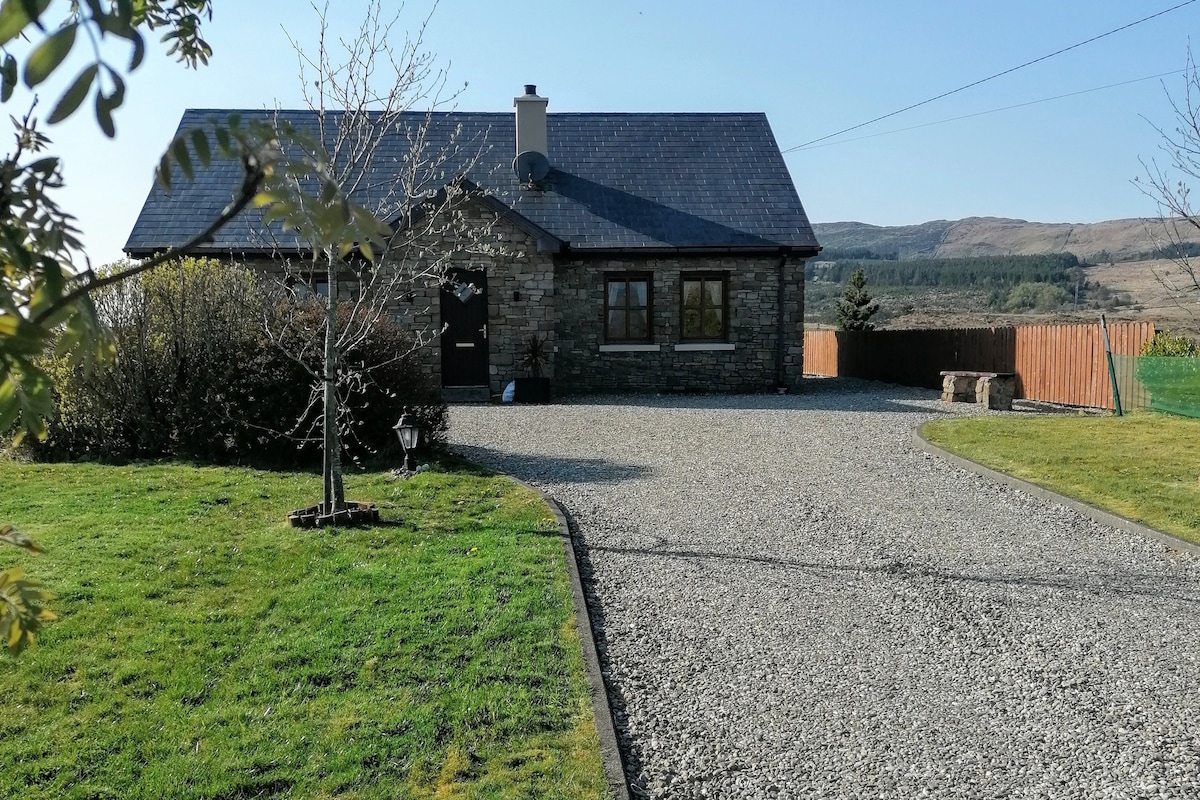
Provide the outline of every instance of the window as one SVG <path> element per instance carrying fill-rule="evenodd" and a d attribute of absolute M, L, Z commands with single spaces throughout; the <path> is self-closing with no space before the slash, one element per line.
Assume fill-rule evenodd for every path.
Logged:
<path fill-rule="evenodd" d="M 682 319 L 681 338 L 687 340 L 722 340 L 727 339 L 726 276 L 722 274 L 698 275 L 684 274 L 682 282 Z"/>
<path fill-rule="evenodd" d="M 649 342 L 651 338 L 651 279 L 649 275 L 630 275 L 606 275 L 605 326 L 605 339 L 610 342 L 616 341 Z"/>
<path fill-rule="evenodd" d="M 328 283 L 324 274 L 318 273 L 307 273 L 299 275 L 289 275 L 284 279 L 287 287 L 293 294 L 296 299 L 302 301 L 319 301 L 323 303 L 329 297 Z"/>
<path fill-rule="evenodd" d="M 316 302 L 325 304 L 329 296 L 329 285 L 326 273 L 310 273 L 287 278 L 288 285 L 297 300 Z M 337 287 L 340 301 L 354 301 L 358 300 L 367 286 L 358 280 L 357 276 L 349 276 L 344 279 L 339 279 Z"/>

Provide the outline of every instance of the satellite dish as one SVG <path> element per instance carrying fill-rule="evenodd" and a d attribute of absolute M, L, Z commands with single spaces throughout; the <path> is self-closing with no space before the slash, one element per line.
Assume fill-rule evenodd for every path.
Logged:
<path fill-rule="evenodd" d="M 517 155 L 513 163 L 513 167 L 518 179 L 522 184 L 535 183 L 547 178 L 550 168 L 550 164 L 546 155 L 536 151 L 526 151 Z"/>

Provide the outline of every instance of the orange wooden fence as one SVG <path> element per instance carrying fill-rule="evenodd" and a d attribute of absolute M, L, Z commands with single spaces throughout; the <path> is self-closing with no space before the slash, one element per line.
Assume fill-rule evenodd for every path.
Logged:
<path fill-rule="evenodd" d="M 1018 377 L 1018 397 L 1079 406 L 1115 408 L 1100 325 L 1084 325 L 1023 326 L 1016 328 L 1015 371 Z M 1143 343 L 1154 336 L 1154 323 L 1114 323 L 1109 326 L 1110 345 L 1114 354 L 1138 355 Z M 1116 363 L 1118 384 L 1123 406 L 1127 408 L 1145 406 L 1150 402 L 1133 375 L 1134 363 L 1132 359 L 1119 359 Z"/>
<path fill-rule="evenodd" d="M 812 330 L 805 327 L 803 341 L 803 374 L 826 377 L 839 377 L 838 362 L 838 348 L 837 332 L 832 330 Z"/>
<path fill-rule="evenodd" d="M 941 388 L 941 370 L 970 370 L 1012 372 L 1017 374 L 1017 397 L 1078 406 L 1114 408 L 1100 325 L 1057 325 L 964 329 L 892 330 L 861 332 L 810 330 L 804 333 L 804 372 L 813 375 L 855 377 L 930 388 Z M 1108 329 L 1113 353 L 1137 356 L 1143 343 L 1154 335 L 1153 323 L 1112 323 Z M 1133 359 L 1118 359 L 1118 385 L 1124 408 L 1148 405 L 1148 397 L 1133 376 Z"/>

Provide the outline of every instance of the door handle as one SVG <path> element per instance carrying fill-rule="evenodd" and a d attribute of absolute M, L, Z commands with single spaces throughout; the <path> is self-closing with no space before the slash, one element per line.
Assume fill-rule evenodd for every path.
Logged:
<path fill-rule="evenodd" d="M 480 329 L 483 334 L 483 340 L 487 340 L 488 336 L 487 329 L 487 324 L 485 323 L 481 329 Z"/>

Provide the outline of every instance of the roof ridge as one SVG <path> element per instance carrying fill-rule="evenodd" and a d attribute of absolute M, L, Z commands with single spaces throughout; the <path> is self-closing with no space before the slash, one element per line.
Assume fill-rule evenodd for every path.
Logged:
<path fill-rule="evenodd" d="M 568 112 L 548 112 L 547 117 L 583 116 L 600 117 L 675 116 L 720 117 L 765 117 L 767 112 L 759 111 L 646 111 L 635 112 L 572 111 Z M 317 114 L 317 110 L 300 108 L 264 109 L 201 107 L 189 108 L 184 109 L 184 113 L 195 113 L 282 114 Z M 457 115 L 513 117 L 513 111 L 434 111 L 430 112 L 413 110 L 401 113 L 417 116 L 452 116 Z M 325 113 L 333 114 L 344 113 L 343 109 L 329 109 Z"/>

